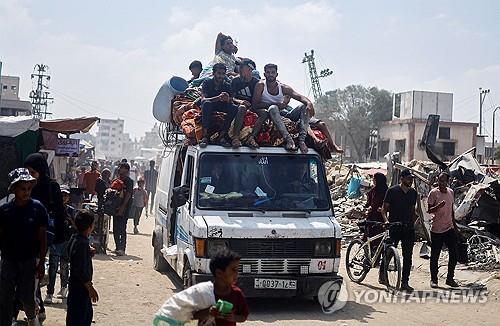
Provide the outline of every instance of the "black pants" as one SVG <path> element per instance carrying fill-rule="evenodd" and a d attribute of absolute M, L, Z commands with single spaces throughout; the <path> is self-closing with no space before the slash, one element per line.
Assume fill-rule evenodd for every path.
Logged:
<path fill-rule="evenodd" d="M 134 225 L 136 228 L 139 224 L 142 213 L 144 207 L 141 207 L 133 206 L 132 211 L 133 209 L 133 215 Z M 147 206 L 146 209 L 147 211 Z"/>
<path fill-rule="evenodd" d="M 238 111 L 238 106 L 229 103 L 221 102 L 216 102 L 204 101 L 201 106 L 202 114 L 202 126 L 204 130 L 208 130 L 211 126 L 213 112 L 222 112 L 226 113 L 223 126 L 221 131 L 223 133 L 227 132 Z"/>
<path fill-rule="evenodd" d="M 21 302 L 26 315 L 30 319 L 36 318 L 35 311 L 36 307 L 35 298 L 35 292 L 36 288 L 35 283 L 36 260 L 35 258 L 21 261 L 14 261 L 3 259 L 1 261 L 0 284 L 0 326 L 10 326 L 12 323 L 14 304 L 14 299 L 17 297 Z"/>
<path fill-rule="evenodd" d="M 70 283 L 69 288 L 67 302 L 67 307 L 66 326 L 90 326 L 92 322 L 93 316 L 93 309 L 92 305 L 87 289 L 80 285 L 76 286 L 71 285 Z"/>
<path fill-rule="evenodd" d="M 442 248 L 443 244 L 447 245 L 449 256 L 447 276 L 447 279 L 454 279 L 454 273 L 457 262 L 457 237 L 454 229 L 453 228 L 443 233 L 437 233 L 431 232 L 431 251 L 430 266 L 431 280 L 437 283 L 438 279 L 438 262 L 439 258 Z"/>
<path fill-rule="evenodd" d="M 409 281 L 409 277 L 411 269 L 412 264 L 412 260 L 413 248 L 415 240 L 415 232 L 413 228 L 409 229 L 405 228 L 396 228 L 390 231 L 390 237 L 394 243 L 396 249 L 400 241 L 401 242 L 402 250 L 403 261 L 402 276 L 402 284 L 407 284 Z"/>
<path fill-rule="evenodd" d="M 128 218 L 124 216 L 114 216 L 113 219 L 113 234 L 115 242 L 116 250 L 121 250 L 125 251 L 126 247 L 126 231 Z"/>

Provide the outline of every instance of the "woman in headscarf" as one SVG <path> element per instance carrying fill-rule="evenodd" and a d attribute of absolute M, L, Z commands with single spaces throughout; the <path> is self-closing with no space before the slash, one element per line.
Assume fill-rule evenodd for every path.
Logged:
<path fill-rule="evenodd" d="M 49 167 L 45 158 L 41 153 L 34 153 L 25 158 L 24 167 L 28 169 L 33 177 L 37 179 L 37 183 L 33 189 L 31 195 L 32 198 L 40 201 L 46 207 L 50 218 L 54 221 L 53 236 L 51 240 L 52 244 L 49 248 L 49 283 L 47 291 L 47 295 L 53 296 L 53 289 L 60 257 L 63 253 L 63 248 L 62 244 L 66 241 L 65 236 L 66 229 L 63 200 L 59 184 L 50 178 Z M 40 286 L 37 290 L 37 296 L 39 303 L 39 320 L 43 321 L 46 317 L 45 310 L 41 297 Z"/>
<path fill-rule="evenodd" d="M 387 184 L 387 180 L 385 175 L 379 172 L 376 172 L 373 177 L 373 181 L 374 185 L 367 195 L 367 201 L 364 208 L 368 208 L 368 211 L 366 219 L 367 221 L 384 222 L 381 212 L 382 207 L 386 192 L 388 188 Z M 366 225 L 366 236 L 373 237 L 380 233 L 384 232 L 382 225 Z M 382 238 L 375 240 L 371 243 L 372 256 L 379 245 Z M 383 268 L 379 268 L 379 283 L 385 284 L 383 272 Z"/>
<path fill-rule="evenodd" d="M 380 172 L 376 172 L 373 177 L 373 182 L 374 184 L 372 188 L 367 194 L 367 201 L 364 208 L 368 208 L 367 218 L 366 216 L 367 221 L 384 222 L 381 212 L 386 191 L 388 189 L 386 176 Z M 383 232 L 383 228 L 378 225 L 368 225 L 366 229 L 367 231 L 367 235 L 371 237 Z M 375 242 L 374 247 L 376 248 L 379 242 Z"/>

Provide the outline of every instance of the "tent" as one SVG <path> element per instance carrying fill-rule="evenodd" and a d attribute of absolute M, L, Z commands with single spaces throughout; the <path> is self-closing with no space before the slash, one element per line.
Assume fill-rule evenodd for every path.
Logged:
<path fill-rule="evenodd" d="M 20 166 L 26 157 L 28 155 L 39 150 L 42 143 L 42 138 L 39 132 L 39 120 L 35 119 L 31 116 L 9 116 L 5 117 L 0 117 L 0 151 L 2 154 L 2 158 L 0 161 L 0 198 L 6 196 L 9 183 L 8 177 L 8 173 L 12 170 Z"/>

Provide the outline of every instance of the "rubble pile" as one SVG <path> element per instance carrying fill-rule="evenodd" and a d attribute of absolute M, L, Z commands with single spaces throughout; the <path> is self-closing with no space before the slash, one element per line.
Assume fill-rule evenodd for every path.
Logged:
<path fill-rule="evenodd" d="M 353 164 L 343 165 L 331 160 L 326 164 L 327 176 L 336 217 L 343 229 L 347 242 L 358 233 L 357 223 L 365 217 L 366 192 L 369 190 L 371 177 L 376 171 L 385 172 L 390 185 L 396 185 L 399 181 L 399 172 L 403 169 L 407 168 L 411 170 L 414 176 L 414 186 L 419 195 L 416 212 L 418 217 L 415 227 L 418 239 L 430 243 L 430 216 L 427 212 L 427 198 L 431 189 L 436 186 L 437 178 L 440 172 L 445 171 L 450 175 L 450 186 L 454 191 L 455 197 L 454 208 L 460 245 L 459 251 L 460 261 L 467 264 L 466 268 L 487 270 L 500 268 L 500 179 L 497 169 L 485 169 L 476 161 L 474 149 L 470 149 L 447 164 L 442 162 L 435 163 L 414 160 L 405 164 L 400 163 L 398 152 L 387 156 L 388 161 L 386 167 L 373 164 Z M 358 196 L 349 198 L 348 188 L 352 177 L 361 179 Z"/>

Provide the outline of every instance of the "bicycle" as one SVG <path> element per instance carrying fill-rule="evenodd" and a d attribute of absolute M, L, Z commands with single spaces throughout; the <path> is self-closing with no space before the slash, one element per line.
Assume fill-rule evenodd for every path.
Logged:
<path fill-rule="evenodd" d="M 364 280 L 369 270 L 377 265 L 380 257 L 382 254 L 382 262 L 384 270 L 384 280 L 388 291 L 395 291 L 400 290 L 402 272 L 400 255 L 389 236 L 389 228 L 396 226 L 402 226 L 401 222 L 386 223 L 371 221 L 364 221 L 357 224 L 360 228 L 361 237 L 352 240 L 347 249 L 346 256 L 346 267 L 348 276 L 353 282 L 360 283 Z M 366 240 L 363 239 L 366 224 L 381 225 L 385 228 L 384 232 L 372 237 L 366 236 Z M 382 239 L 372 254 L 371 244 L 378 239 Z"/>

